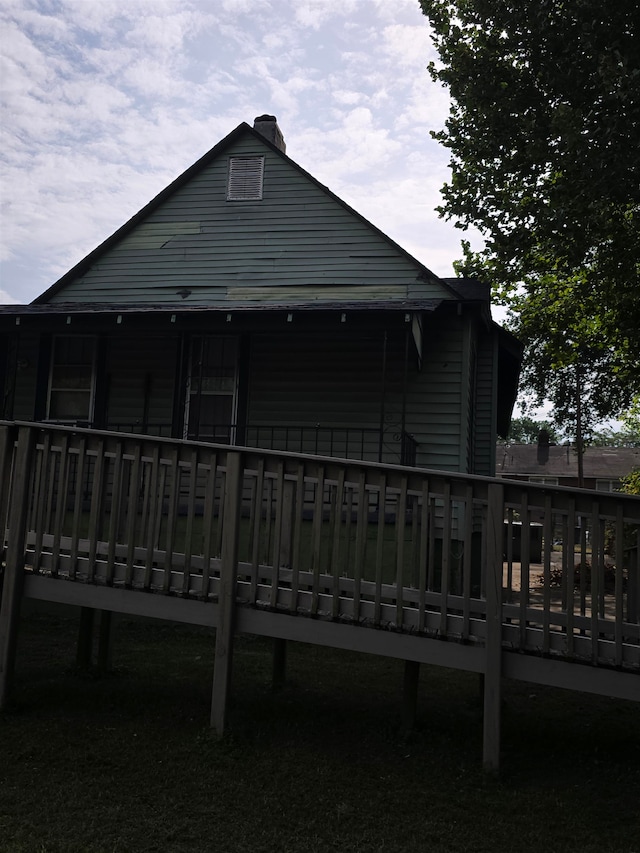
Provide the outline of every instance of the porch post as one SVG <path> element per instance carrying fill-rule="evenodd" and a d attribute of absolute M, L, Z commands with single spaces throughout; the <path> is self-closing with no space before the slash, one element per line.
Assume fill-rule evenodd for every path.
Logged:
<path fill-rule="evenodd" d="M 188 370 L 189 338 L 188 334 L 181 334 L 178 338 L 175 372 L 174 377 L 173 412 L 172 416 L 171 435 L 172 438 L 182 438 L 184 430 L 186 398 L 186 393 Z"/>
<path fill-rule="evenodd" d="M 387 368 L 387 342 L 388 338 L 386 328 L 383 334 L 382 364 L 381 387 L 380 414 L 379 433 L 378 463 L 382 461 L 384 425 L 385 413 L 386 374 Z"/>
<path fill-rule="evenodd" d="M 405 443 L 406 425 L 406 410 L 407 398 L 408 376 L 409 340 L 410 330 L 409 326 L 405 323 L 405 342 L 404 355 L 403 378 L 402 408 L 401 415 L 401 464 L 407 464 L 406 457 Z"/>
<path fill-rule="evenodd" d="M 109 392 L 109 378 L 107 375 L 107 337 L 103 334 L 99 334 L 96 341 L 95 360 L 95 391 L 93 413 L 91 419 L 91 423 L 94 429 L 105 429 L 108 415 L 107 408 Z"/>
<path fill-rule="evenodd" d="M 483 733 L 483 763 L 485 771 L 498 772 L 500 763 L 501 701 L 502 625 L 502 578 L 503 572 L 502 549 L 504 492 L 502 485 L 493 484 L 488 486 L 488 498 L 486 532 L 486 623 Z"/>
<path fill-rule="evenodd" d="M 223 523 L 218 606 L 219 615 L 216 636 L 211 718 L 211 725 L 220 737 L 224 734 L 227 712 L 227 701 L 231 679 L 237 572 L 239 531 L 243 473 L 243 457 L 240 452 L 227 452 L 224 494 Z"/>
<path fill-rule="evenodd" d="M 24 583 L 25 543 L 31 483 L 31 467 L 36 445 L 36 430 L 29 427 L 20 427 L 18 435 L 18 442 L 9 508 L 8 541 L 5 571 L 0 608 L 0 710 L 7 707 L 13 677 L 21 601 Z"/>

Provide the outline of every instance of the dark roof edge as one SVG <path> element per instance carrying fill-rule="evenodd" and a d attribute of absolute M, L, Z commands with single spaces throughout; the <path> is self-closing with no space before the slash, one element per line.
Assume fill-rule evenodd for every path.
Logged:
<path fill-rule="evenodd" d="M 303 311 L 415 311 L 434 311 L 443 303 L 442 299 L 413 299 L 403 300 L 385 300 L 305 301 L 286 303 L 251 300 L 241 303 L 196 303 L 187 305 L 183 302 L 179 303 L 101 303 L 97 302 L 85 303 L 31 303 L 27 305 L 0 305 L 0 316 L 80 315 L 113 314 L 143 314 L 162 313 L 189 314 L 202 312 L 225 313 L 276 311 L 290 312 Z"/>
<path fill-rule="evenodd" d="M 99 257 L 133 229 L 138 224 L 158 207 L 178 189 L 184 185 L 218 156 L 243 133 L 249 132 L 259 141 L 281 157 L 350 213 L 355 216 L 418 268 L 423 276 L 436 282 L 449 292 L 454 299 L 460 300 L 460 296 L 455 289 L 450 286 L 447 280 L 439 277 L 414 257 L 406 250 L 315 178 L 276 146 L 244 121 L 182 173 L 134 215 L 39 296 L 35 298 L 31 304 L 47 303 L 50 298 L 55 295 L 68 283 L 85 272 Z"/>

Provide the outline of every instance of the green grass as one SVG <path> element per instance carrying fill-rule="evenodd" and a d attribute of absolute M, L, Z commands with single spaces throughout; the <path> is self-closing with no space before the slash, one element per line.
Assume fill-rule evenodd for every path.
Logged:
<path fill-rule="evenodd" d="M 76 620 L 31 613 L 21 626 L 14 707 L 0 717 L 0 851 L 45 853 L 81 851 L 216 851 L 236 853 L 441 851 L 627 853 L 640 850 L 640 705 L 506 681 L 503 716 L 503 773 L 499 780 L 484 777 L 481 768 L 481 712 L 477 677 L 438 668 L 422 667 L 417 731 L 408 739 L 400 731 L 402 662 L 295 644 L 288 645 L 288 685 L 278 693 L 271 690 L 271 646 L 267 641 L 244 637 L 237 641 L 228 736 L 218 741 L 208 727 L 214 640 L 212 634 L 164 624 L 117 622 L 113 674 L 87 676 L 74 671 Z"/>

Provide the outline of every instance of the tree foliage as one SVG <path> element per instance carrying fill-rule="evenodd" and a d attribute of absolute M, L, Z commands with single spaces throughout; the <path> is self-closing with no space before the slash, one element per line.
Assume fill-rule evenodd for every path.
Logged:
<path fill-rule="evenodd" d="M 640 469 L 634 469 L 630 474 L 622 479 L 622 486 L 621 490 L 627 494 L 638 495 L 640 496 Z"/>
<path fill-rule="evenodd" d="M 476 226 L 485 237 L 485 249 L 474 254 L 466 243 L 459 271 L 492 281 L 499 299 L 512 309 L 510 325 L 526 345 L 523 379 L 536 401 L 552 399 L 556 424 L 575 429 L 577 402 L 581 394 L 586 422 L 617 415 L 640 390 L 640 144 L 640 13 L 636 0 L 538 0 L 533 4 L 508 0 L 420 0 L 423 11 L 430 21 L 440 62 L 429 65 L 433 78 L 449 87 L 453 105 L 444 130 L 433 135 L 451 151 L 451 180 L 443 189 L 442 215 L 456 220 L 460 227 Z"/>
<path fill-rule="evenodd" d="M 624 413 L 621 418 L 621 428 L 614 429 L 610 427 L 596 431 L 590 438 L 590 444 L 598 446 L 621 447 L 640 447 L 640 398 L 636 398 L 629 410 Z"/>

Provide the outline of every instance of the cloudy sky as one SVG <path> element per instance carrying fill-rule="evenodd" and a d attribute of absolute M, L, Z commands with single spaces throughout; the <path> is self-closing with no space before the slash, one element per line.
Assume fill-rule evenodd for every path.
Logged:
<path fill-rule="evenodd" d="M 103 240 L 238 124 L 263 113 L 276 114 L 287 143 L 287 154 L 438 274 L 452 275 L 452 262 L 460 256 L 461 231 L 438 217 L 439 190 L 448 177 L 447 152 L 430 138 L 429 131 L 442 127 L 448 111 L 447 93 L 431 81 L 425 67 L 434 55 L 427 22 L 416 0 L 0 0 L 1 174 L 0 302 L 29 302 Z"/>

